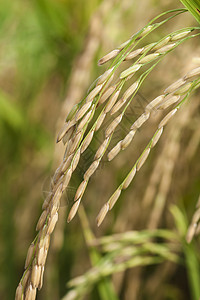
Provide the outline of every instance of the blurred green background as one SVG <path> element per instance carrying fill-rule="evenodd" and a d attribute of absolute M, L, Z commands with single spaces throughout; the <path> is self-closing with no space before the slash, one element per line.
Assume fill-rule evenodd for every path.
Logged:
<path fill-rule="evenodd" d="M 70 0 L 41 0 L 31 1 L 20 0 L 16 1 L 1 1 L 0 16 L 0 172 L 0 265 L 0 299 L 13 299 L 16 287 L 22 275 L 27 248 L 35 235 L 35 226 L 41 211 L 41 206 L 53 173 L 65 150 L 58 144 L 55 148 L 56 135 L 71 107 L 83 97 L 91 83 L 104 71 L 105 67 L 97 67 L 97 62 L 100 57 L 126 40 L 149 21 L 153 17 L 166 10 L 181 7 L 179 1 L 130 1 Z M 199 125 L 199 92 L 190 100 L 196 103 L 184 108 L 188 111 L 183 123 L 180 116 L 180 131 L 175 137 L 173 124 L 167 130 L 160 145 L 151 156 L 147 165 L 123 197 L 100 229 L 96 229 L 95 218 L 102 203 L 102 199 L 106 200 L 128 169 L 130 159 L 138 157 L 137 149 L 141 150 L 150 136 L 148 129 L 136 139 L 135 145 L 108 167 L 100 171 L 91 182 L 86 199 L 86 209 L 92 231 L 98 236 L 138 229 L 150 228 L 147 219 L 155 209 L 148 205 L 143 211 L 141 202 L 145 197 L 145 192 L 151 184 L 151 174 L 161 155 L 160 165 L 172 164 L 170 172 L 162 171 L 168 174 L 164 195 L 165 203 L 176 203 L 186 215 L 183 219 L 186 228 L 194 210 L 199 193 L 200 166 L 199 161 L 199 142 L 200 138 Z M 67 292 L 66 283 L 70 279 L 87 271 L 91 264 L 78 217 L 70 224 L 66 224 L 68 205 L 64 205 L 61 209 L 59 222 L 52 241 L 45 274 L 44 287 L 38 294 L 37 299 L 61 299 Z M 180 255 L 183 259 L 180 264 L 172 264 L 167 270 L 160 268 L 167 274 L 155 289 L 151 288 L 151 277 L 159 279 L 159 271 L 154 267 L 148 267 L 141 276 L 137 268 L 122 272 L 113 279 L 120 299 L 194 299 L 191 291 L 198 280 L 200 273 L 193 269 L 188 276 L 186 245 L 180 236 L 179 244 Z M 188 42 L 168 57 L 154 73 L 141 92 L 144 97 L 149 100 L 161 93 L 164 88 L 195 64 L 193 59 L 199 57 L 199 41 L 196 39 Z M 166 25 L 153 36 L 158 39 L 169 32 L 186 26 L 195 25 L 195 20 L 187 14 Z M 173 231 L 176 226 L 169 210 L 165 205 L 154 227 L 168 228 Z M 198 269 L 199 260 L 199 244 L 197 240 L 189 251 L 190 257 Z M 64 202 L 69 203 L 74 192 L 75 178 L 65 196 Z M 85 299 L 101 299 L 95 287 Z M 168 158 L 165 150 L 167 143 L 172 143 L 173 137 L 175 142 Z M 81 172 L 77 173 L 77 178 L 81 177 Z M 126 200 L 127 205 L 121 205 Z M 192 280 L 191 272 L 195 274 Z"/>

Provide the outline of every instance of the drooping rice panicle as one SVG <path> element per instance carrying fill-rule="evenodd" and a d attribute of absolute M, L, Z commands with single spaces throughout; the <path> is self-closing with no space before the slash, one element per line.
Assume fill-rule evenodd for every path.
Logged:
<path fill-rule="evenodd" d="M 177 103 L 180 99 L 180 97 L 184 95 L 188 91 L 192 84 L 193 84 L 194 80 L 188 83 L 186 79 L 186 75 L 171 85 L 166 89 L 165 88 L 164 94 L 161 95 L 157 97 L 153 100 L 146 106 L 145 111 L 132 125 L 129 132 L 125 137 L 125 138 L 118 142 L 109 152 L 107 156 L 109 161 L 110 161 L 122 150 L 126 149 L 130 144 L 136 132 L 149 118 L 151 113 L 158 109 L 166 109 L 173 104 Z M 174 111 L 169 113 L 163 120 L 161 124 L 160 123 L 160 128 L 164 126 L 163 124 L 177 111 Z M 197 70 L 195 69 L 189 72 L 192 74 L 195 74 L 194 77 L 198 75 L 199 69 L 198 71 L 198 67 Z M 189 77 L 188 80 L 193 78 Z"/>
<path fill-rule="evenodd" d="M 158 128 L 150 141 L 128 174 L 124 180 L 118 187 L 117 189 L 109 199 L 106 203 L 109 205 L 109 210 L 112 209 L 112 208 L 118 199 L 120 195 L 122 190 L 127 188 L 133 179 L 137 171 L 139 171 L 145 162 L 149 154 L 151 149 L 155 146 L 161 136 L 162 132 L 163 132 L 163 128 L 168 122 L 171 118 L 173 116 L 174 116 L 177 111 L 186 100 L 192 90 L 199 86 L 200 79 L 193 81 L 189 91 L 187 91 L 187 93 L 181 102 L 164 117 L 161 121 L 158 126 Z M 99 215 L 98 213 L 97 220 L 98 226 L 100 226 L 104 219 L 107 213 L 108 212 L 106 212 L 102 210 L 100 210 Z M 103 211 L 103 217 L 102 215 L 102 211 Z M 128 180 L 128 185 L 127 183 Z"/>

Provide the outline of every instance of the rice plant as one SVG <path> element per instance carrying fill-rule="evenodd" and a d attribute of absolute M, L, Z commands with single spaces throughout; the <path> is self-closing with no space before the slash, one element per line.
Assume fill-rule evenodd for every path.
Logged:
<path fill-rule="evenodd" d="M 76 103 L 65 118 L 65 123 L 60 127 L 56 141 L 58 145 L 63 143 L 63 157 L 51 180 L 50 188 L 42 205 L 42 212 L 37 222 L 36 227 L 37 234 L 28 249 L 23 274 L 16 290 L 15 299 L 35 299 L 37 291 L 42 289 L 47 259 L 51 238 L 56 227 L 61 209 L 61 199 L 69 188 L 73 187 L 73 200 L 69 204 L 67 222 L 73 222 L 79 213 L 80 224 L 89 252 L 92 267 L 82 275 L 69 280 L 67 284 L 68 291 L 62 299 L 81 299 L 93 292 L 94 287 L 97 287 L 97 296 L 90 296 L 96 299 L 122 299 L 124 294 L 115 290 L 111 277 L 119 273 L 125 274 L 130 269 L 134 271 L 135 281 L 142 290 L 144 272 L 144 278 L 150 278 L 144 266 L 155 267 L 151 282 L 146 279 L 146 293 L 152 295 L 158 285 L 159 276 L 156 271 L 166 267 L 166 277 L 177 266 L 181 266 L 185 263 L 182 254 L 186 258 L 186 262 L 189 279 L 190 294 L 193 300 L 200 297 L 200 290 L 197 284 L 199 277 L 196 254 L 194 245 L 189 245 L 184 241 L 187 230 L 187 220 L 176 206 L 172 206 L 170 217 L 170 228 L 159 228 L 158 224 L 166 203 L 167 183 L 171 180 L 173 164 L 177 157 L 173 155 L 174 161 L 168 166 L 161 166 L 164 157 L 170 149 L 170 145 L 180 145 L 180 132 L 198 109 L 195 105 L 188 109 L 189 98 L 199 92 L 200 74 L 199 62 L 197 57 L 197 65 L 191 68 L 186 67 L 179 78 L 166 85 L 162 85 L 161 77 L 162 92 L 153 96 L 149 95 L 148 99 L 138 115 L 128 120 L 128 112 L 135 102 L 138 95 L 142 94 L 142 88 L 149 83 L 156 70 L 162 69 L 164 60 L 174 52 L 179 53 L 183 44 L 198 40 L 200 33 L 198 24 L 169 32 L 161 38 L 157 32 L 171 22 L 176 23 L 177 18 L 182 18 L 190 11 L 199 23 L 199 4 L 195 1 L 182 1 L 187 8 L 172 9 L 159 14 L 128 39 L 104 56 L 98 59 L 98 65 L 102 67 L 107 66 L 102 75 L 98 76 L 90 86 L 85 96 Z M 137 224 L 138 230 L 127 230 L 122 233 L 114 234 L 114 229 L 110 234 L 97 238 L 90 227 L 87 215 L 88 204 L 83 208 L 88 191 L 97 172 L 101 173 L 105 166 L 118 164 L 118 159 L 133 149 L 138 137 L 149 128 L 152 133 L 146 134 L 145 145 L 140 146 L 136 154 L 130 156 L 128 166 L 121 163 L 119 173 L 119 179 L 115 181 L 116 186 L 110 196 L 101 199 L 100 210 L 96 210 L 96 223 L 98 227 L 111 216 L 110 210 L 114 209 L 113 215 L 120 219 L 121 202 L 127 202 L 126 191 L 130 186 L 134 187 L 134 181 L 142 173 L 141 169 L 150 160 L 172 120 L 177 120 L 173 133 L 162 153 L 156 152 L 161 162 L 150 172 L 152 179 L 148 186 L 149 190 L 144 198 L 141 219 L 148 219 L 146 226 L 141 226 L 138 216 Z M 187 241 L 190 242 L 195 234 L 199 233 L 199 204 L 187 233 Z M 79 61 L 83 63 L 84 75 L 89 67 L 88 56 L 83 54 Z M 66 33 L 64 29 L 60 24 L 52 34 L 56 37 Z M 97 14 L 105 16 L 108 11 L 106 4 L 102 3 Z M 82 167 L 84 156 L 89 150 L 92 154 L 86 164 Z M 71 87 L 72 94 L 78 89 L 76 79 L 71 81 Z M 88 41 L 88 45 L 97 38 L 92 29 Z M 159 175 L 163 182 L 156 192 L 153 184 L 159 181 Z M 95 50 L 87 45 L 85 53 L 95 54 Z M 175 300 L 176 291 L 172 291 L 173 296 L 165 294 L 165 296 Z M 45 10 L 50 19 L 52 16 L 47 5 Z M 117 133 L 123 126 L 127 127 L 118 137 Z M 161 299 L 164 295 L 160 290 L 157 298 Z M 175 221 L 178 232 L 173 231 L 175 226 L 171 225 Z M 98 184 L 101 190 L 104 189 L 101 180 Z M 186 110 L 184 121 L 180 121 Z M 95 193 L 90 201 L 94 203 Z M 131 299 L 129 294 L 123 299 Z M 54 48 L 59 47 L 53 38 L 55 43 Z M 50 58 L 52 68 L 54 62 Z M 62 110 L 61 115 L 68 110 Z M 134 200 L 132 204 L 134 210 Z"/>

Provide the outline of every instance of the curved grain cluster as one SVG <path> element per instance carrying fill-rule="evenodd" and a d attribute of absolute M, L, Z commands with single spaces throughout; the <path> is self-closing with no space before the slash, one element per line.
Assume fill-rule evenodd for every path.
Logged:
<path fill-rule="evenodd" d="M 126 42 L 102 58 L 99 62 L 99 65 L 114 59 L 111 65 L 97 81 L 95 86 L 86 97 L 77 105 L 72 110 L 68 116 L 66 122 L 60 131 L 57 138 L 57 142 L 63 141 L 66 149 L 62 162 L 55 172 L 48 197 L 45 200 L 42 207 L 43 210 L 36 227 L 38 234 L 34 241 L 30 246 L 27 255 L 24 273 L 16 291 L 16 300 L 31 300 L 35 299 L 37 289 L 41 289 L 43 282 L 43 277 L 46 259 L 49 247 L 51 235 L 57 222 L 61 196 L 69 184 L 71 177 L 79 162 L 81 154 L 86 150 L 93 138 L 96 131 L 100 129 L 108 112 L 111 116 L 116 113 L 125 105 L 122 112 L 118 113 L 113 119 L 105 131 L 105 139 L 97 150 L 92 163 L 84 174 L 83 179 L 76 192 L 73 205 L 69 213 L 68 222 L 75 216 L 90 178 L 94 173 L 98 167 L 112 138 L 112 136 L 116 128 L 123 119 L 124 114 L 128 106 L 145 78 L 160 60 L 170 51 L 180 44 L 193 29 L 182 30 L 174 33 L 157 42 L 135 50 L 134 49 L 143 38 L 170 19 L 171 17 L 159 23 L 152 24 L 152 22 L 132 37 Z M 177 108 L 169 113 L 159 124 L 158 129 L 153 138 L 126 178 L 123 183 L 104 206 L 101 211 L 98 217 L 98 226 L 102 222 L 108 210 L 112 208 L 119 197 L 122 189 L 127 188 L 137 171 L 141 168 L 148 156 L 151 148 L 155 145 L 162 133 L 163 127 L 177 110 Z M 194 76 L 198 76 L 200 70 L 194 70 L 185 76 L 182 81 L 173 86 L 169 87 L 164 96 L 165 100 L 162 104 L 164 109 L 179 100 L 179 95 L 185 94 L 191 86 L 190 79 Z M 125 149 L 132 139 L 136 131 L 148 118 L 154 103 L 159 100 L 154 101 L 146 110 L 141 118 L 134 123 L 128 135 L 120 144 L 119 151 Z M 155 61 L 157 62 L 141 75 L 130 85 L 124 93 L 120 96 L 121 89 L 128 80 L 146 65 Z M 140 56 L 129 69 L 124 70 L 118 77 L 114 83 L 113 81 L 114 75 L 118 67 L 126 60 L 132 59 L 138 56 Z M 103 107 L 98 117 L 94 122 L 93 118 L 97 105 Z M 174 16 L 183 12 L 185 10 L 177 10 Z M 89 123 L 91 125 L 88 131 L 87 130 Z M 173 95 L 171 98 L 167 94 Z"/>

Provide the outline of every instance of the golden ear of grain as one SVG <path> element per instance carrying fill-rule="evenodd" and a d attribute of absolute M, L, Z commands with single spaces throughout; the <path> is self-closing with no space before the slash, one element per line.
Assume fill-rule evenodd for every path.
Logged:
<path fill-rule="evenodd" d="M 61 140 L 68 131 L 74 124 L 73 123 L 75 122 L 69 121 L 68 122 L 63 125 L 65 126 L 63 126 L 58 134 L 57 139 L 57 143 Z"/>
<path fill-rule="evenodd" d="M 87 185 L 87 181 L 82 181 L 77 190 L 74 198 L 74 201 L 76 201 L 80 198 L 82 198 L 84 192 Z"/>
<path fill-rule="evenodd" d="M 132 66 L 127 69 L 120 74 L 120 79 L 126 78 L 128 76 L 135 73 L 137 71 L 141 68 L 142 64 L 136 64 Z"/>
<path fill-rule="evenodd" d="M 158 126 L 158 130 L 159 129 L 164 126 L 166 125 L 173 115 L 177 112 L 177 108 L 174 109 L 165 116 Z"/>
<path fill-rule="evenodd" d="M 145 162 L 150 152 L 150 148 L 147 148 L 144 152 L 140 159 L 138 161 L 136 168 L 137 171 L 139 171 Z"/>
<path fill-rule="evenodd" d="M 69 213 L 67 221 L 68 223 L 73 219 L 76 214 L 80 204 L 81 200 L 82 199 L 80 199 L 76 201 L 73 205 Z"/>
<path fill-rule="evenodd" d="M 21 284 L 20 282 L 18 286 L 19 287 L 17 287 L 15 296 L 15 300 L 24 300 L 23 289 L 22 285 Z"/>
<path fill-rule="evenodd" d="M 77 112 L 75 116 L 75 118 L 76 122 L 83 117 L 86 112 L 88 111 L 92 104 L 92 102 L 87 102 L 89 103 L 85 103 Z"/>
<path fill-rule="evenodd" d="M 159 53 L 154 53 L 150 54 L 146 56 L 145 56 L 139 60 L 140 65 L 141 64 L 145 64 L 148 63 L 152 61 L 160 55 Z"/>
<path fill-rule="evenodd" d="M 113 71 L 114 67 L 112 67 L 112 68 L 107 70 L 104 74 L 102 74 L 97 82 L 97 85 L 99 85 L 105 82 L 111 74 Z"/>
<path fill-rule="evenodd" d="M 123 114 L 120 114 L 119 116 L 114 119 L 108 127 L 105 132 L 105 136 L 106 138 L 111 135 L 114 131 L 115 129 L 121 121 L 123 116 Z"/>
<path fill-rule="evenodd" d="M 119 90 L 115 92 L 110 98 L 107 104 L 106 104 L 104 112 L 107 113 L 111 110 L 118 98 L 120 91 L 121 90 Z"/>
<path fill-rule="evenodd" d="M 81 149 L 82 148 L 79 148 L 76 153 L 73 159 L 72 166 L 71 165 L 72 171 L 73 173 L 76 168 L 80 159 Z"/>
<path fill-rule="evenodd" d="M 73 133 L 74 133 L 75 127 L 76 126 L 72 126 L 66 133 L 63 137 L 62 140 L 63 144 L 65 145 L 70 139 L 71 138 Z"/>
<path fill-rule="evenodd" d="M 104 203 L 104 205 L 100 211 L 96 219 L 97 223 L 98 228 L 99 227 L 103 221 L 106 215 L 109 210 L 109 206 L 107 202 L 105 205 Z"/>
<path fill-rule="evenodd" d="M 200 75 L 200 67 L 198 67 L 188 72 L 184 77 L 185 80 L 187 80 L 195 76 Z"/>
<path fill-rule="evenodd" d="M 94 160 L 96 160 L 100 158 L 102 156 L 106 149 L 109 141 L 109 137 L 105 139 L 98 149 L 95 155 Z"/>
<path fill-rule="evenodd" d="M 123 188 L 122 186 L 123 189 L 129 188 L 128 187 L 133 179 L 136 173 L 136 167 L 134 167 L 132 171 L 131 169 L 131 171 L 125 180 L 123 184 Z"/>
<path fill-rule="evenodd" d="M 44 225 L 46 221 L 48 214 L 47 210 L 44 210 L 41 215 L 36 226 L 36 231 L 39 231 Z"/>
<path fill-rule="evenodd" d="M 163 127 L 161 127 L 158 131 L 153 139 L 153 141 L 151 145 L 151 148 L 153 148 L 157 143 L 161 136 L 163 132 Z"/>
<path fill-rule="evenodd" d="M 125 102 L 123 98 L 121 98 L 113 107 L 111 110 L 110 114 L 112 115 L 118 111 L 124 104 Z"/>
<path fill-rule="evenodd" d="M 175 47 L 176 45 L 176 43 L 174 43 L 164 46 L 161 48 L 155 51 L 158 52 L 156 53 L 163 54 L 169 51 Z"/>
<path fill-rule="evenodd" d="M 182 95 L 186 93 L 191 87 L 193 83 L 194 82 L 189 82 L 185 84 L 178 89 L 174 92 L 174 95 Z"/>
<path fill-rule="evenodd" d="M 128 146 L 131 142 L 136 132 L 136 130 L 131 130 L 121 142 L 121 149 L 123 150 L 128 147 Z"/>
<path fill-rule="evenodd" d="M 53 231 L 58 220 L 58 213 L 56 213 L 56 214 L 50 217 L 48 221 L 47 228 L 47 235 L 50 235 Z"/>
<path fill-rule="evenodd" d="M 174 35 L 174 36 L 171 37 L 171 41 L 175 41 L 181 39 L 186 36 L 192 31 L 190 30 L 186 30 L 184 31 L 179 33 Z"/>
<path fill-rule="evenodd" d="M 124 100 L 125 101 L 135 92 L 138 87 L 139 83 L 139 81 L 137 81 L 133 83 L 124 93 L 122 97 Z"/>
<path fill-rule="evenodd" d="M 35 248 L 34 242 L 33 244 L 32 242 L 28 249 L 25 263 L 25 269 L 28 267 L 32 260 Z"/>
<path fill-rule="evenodd" d="M 136 50 L 129 53 L 124 60 L 127 61 L 125 60 L 130 60 L 134 58 L 140 54 L 142 53 L 140 52 L 142 52 L 144 48 L 138 48 L 140 49 L 136 49 Z"/>
<path fill-rule="evenodd" d="M 170 95 L 168 95 L 164 98 L 164 102 L 157 108 L 160 109 L 165 109 L 172 105 L 173 104 L 177 102 L 178 102 L 179 98 L 180 100 L 180 95 L 177 96 L 169 94 Z"/>
<path fill-rule="evenodd" d="M 116 145 L 116 146 L 111 149 L 107 156 L 108 160 L 109 161 L 110 161 L 120 152 L 121 148 L 121 142 L 123 141 L 119 141 Z"/>
<path fill-rule="evenodd" d="M 148 104 L 145 109 L 145 112 L 151 112 L 152 110 L 160 105 L 160 102 L 161 104 L 163 100 L 165 96 L 166 95 L 161 95 L 157 97 Z"/>
<path fill-rule="evenodd" d="M 30 268 L 26 270 L 25 271 L 23 275 L 23 279 L 22 280 L 21 279 L 23 288 L 25 291 L 25 289 L 27 285 L 30 280 L 31 274 L 31 269 Z"/>
<path fill-rule="evenodd" d="M 77 135 L 73 138 L 71 146 L 69 149 L 69 155 L 75 151 L 77 147 L 81 140 L 82 135 L 82 131 L 81 131 L 77 134 L 75 134 Z"/>
<path fill-rule="evenodd" d="M 154 27 L 154 25 L 148 25 L 141 33 L 139 37 L 142 37 L 151 31 Z"/>
<path fill-rule="evenodd" d="M 92 113 L 93 113 L 93 109 L 91 109 L 83 118 L 78 125 L 77 129 L 77 133 L 78 132 L 83 129 L 84 126 L 88 123 L 89 119 L 90 118 Z"/>
<path fill-rule="evenodd" d="M 64 174 L 63 186 L 63 190 L 65 190 L 69 183 L 72 175 L 72 168 L 69 168 L 65 175 Z"/>
<path fill-rule="evenodd" d="M 42 247 L 38 249 L 37 258 L 37 263 L 40 267 L 40 265 L 44 265 L 45 251 L 45 249 L 46 248 Z"/>
<path fill-rule="evenodd" d="M 109 61 L 113 58 L 117 56 L 118 55 L 120 51 L 119 49 L 116 49 L 112 51 L 111 52 L 104 56 L 98 61 L 98 65 L 101 65 Z"/>
<path fill-rule="evenodd" d="M 81 154 L 85 151 L 91 142 L 94 134 L 94 130 L 92 130 L 85 138 L 82 144 L 81 149 Z"/>
<path fill-rule="evenodd" d="M 43 284 L 43 280 L 44 270 L 44 266 L 42 266 L 40 279 L 38 287 L 38 291 L 39 290 L 42 288 Z"/>
<path fill-rule="evenodd" d="M 168 93 L 172 93 L 184 84 L 187 82 L 182 78 L 181 78 L 175 82 L 169 86 L 169 87 L 165 89 L 164 93 L 166 94 Z"/>
<path fill-rule="evenodd" d="M 33 287 L 33 288 L 37 288 L 39 284 L 41 269 L 41 267 L 36 264 L 34 266 L 33 264 L 31 275 L 31 283 Z"/>
<path fill-rule="evenodd" d="M 30 283 L 26 290 L 25 299 L 26 300 L 34 300 L 36 296 L 36 288 L 32 287 L 32 284 Z"/>
<path fill-rule="evenodd" d="M 111 210 L 117 201 L 121 193 L 121 189 L 117 189 L 114 193 L 110 198 L 108 201 L 109 206 L 109 210 Z"/>
<path fill-rule="evenodd" d="M 161 41 L 156 44 L 152 49 L 152 51 L 155 51 L 165 46 L 166 45 L 167 45 L 171 38 L 169 35 L 168 37 L 167 37 Z"/>
<path fill-rule="evenodd" d="M 84 180 L 86 181 L 91 177 L 98 167 L 99 165 L 99 160 L 97 160 L 93 162 L 85 173 L 84 176 Z"/>
<path fill-rule="evenodd" d="M 99 103 L 100 104 L 104 103 L 112 94 L 115 90 L 116 89 L 116 85 L 112 86 L 109 86 L 111 87 L 107 88 L 105 92 L 100 96 Z"/>
<path fill-rule="evenodd" d="M 101 85 L 97 85 L 89 94 L 86 99 L 86 103 L 90 102 L 94 101 L 93 100 L 101 90 L 103 86 L 103 84 L 99 84 Z"/>
<path fill-rule="evenodd" d="M 106 114 L 104 113 L 102 113 L 98 118 L 95 128 L 95 131 L 97 131 L 101 126 L 105 118 Z"/>
<path fill-rule="evenodd" d="M 143 113 L 136 121 L 135 121 L 131 127 L 131 130 L 138 129 L 146 122 L 146 119 L 147 121 L 150 115 L 150 113 L 148 112 Z"/>

